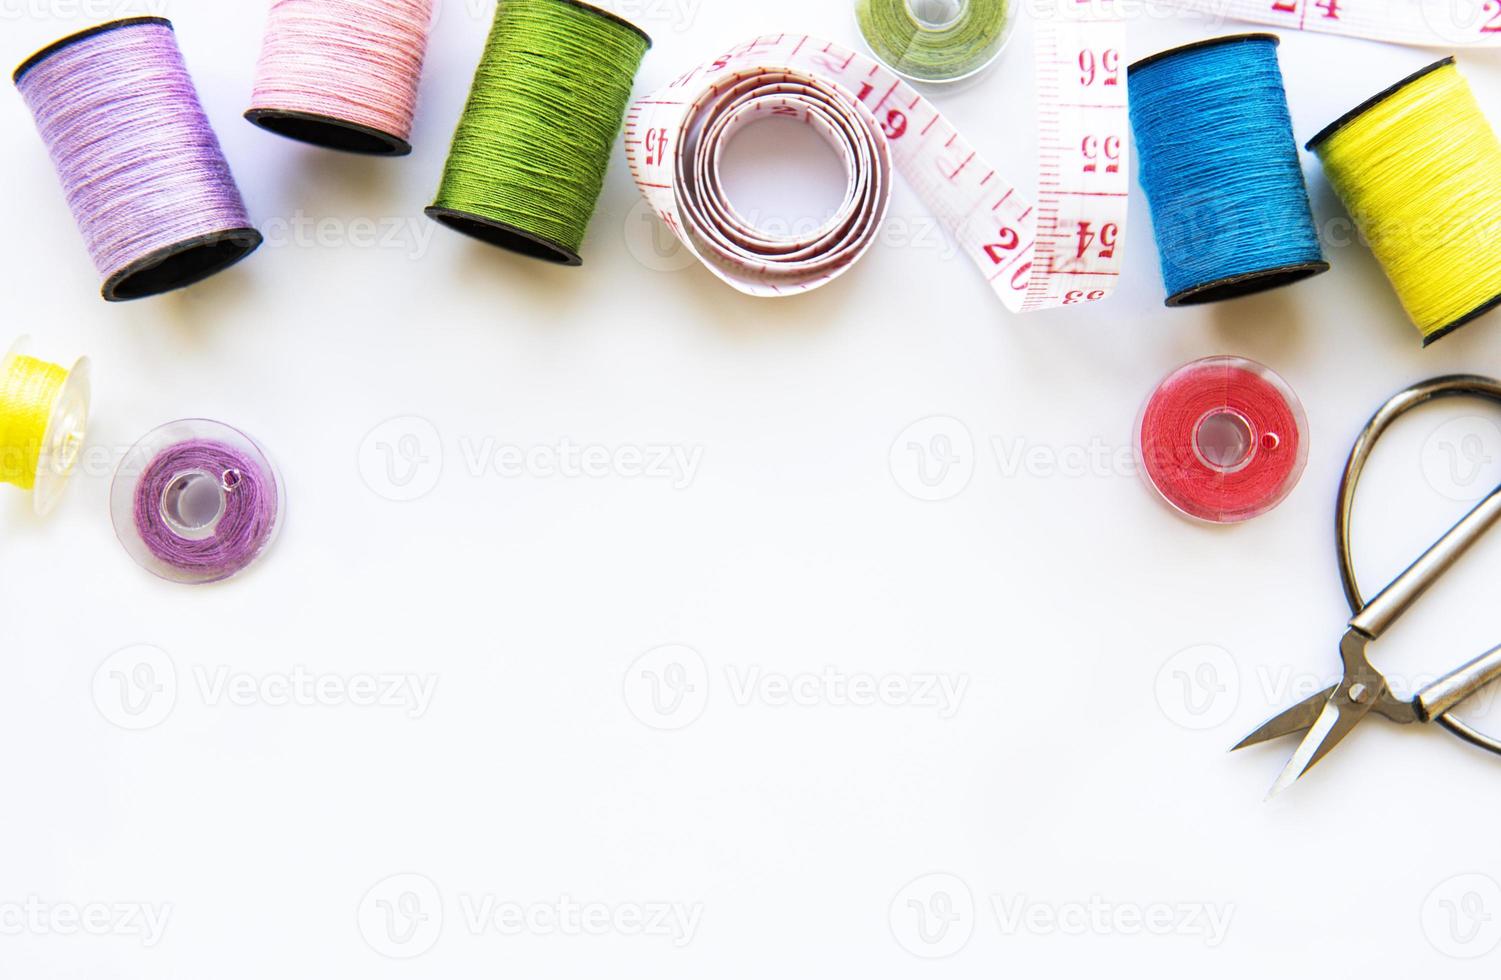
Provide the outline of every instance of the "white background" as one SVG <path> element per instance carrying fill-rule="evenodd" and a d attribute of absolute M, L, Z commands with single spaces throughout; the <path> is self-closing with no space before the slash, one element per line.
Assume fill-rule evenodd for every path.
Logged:
<path fill-rule="evenodd" d="M 0 975 L 19 977 L 527 977 L 1018 976 L 1028 971 L 1264 977 L 1287 968 L 1494 976 L 1501 933 L 1501 863 L 1490 844 L 1501 799 L 1501 763 L 1443 735 L 1370 722 L 1289 794 L 1261 802 L 1292 743 L 1229 757 L 1225 748 L 1280 707 L 1330 681 L 1344 619 L 1330 533 L 1336 481 L 1350 442 L 1380 401 L 1409 382 L 1455 370 L 1501 373 L 1501 328 L 1493 314 L 1426 351 L 1363 247 L 1330 247 L 1331 273 L 1293 288 L 1206 309 L 1165 310 L 1145 202 L 1135 193 L 1123 290 L 1105 305 L 1011 317 L 900 186 L 886 237 L 855 272 L 793 301 L 746 299 L 673 253 L 616 159 L 579 270 L 525 261 L 433 226 L 423 219 L 490 20 L 482 0 L 446 0 L 433 36 L 411 158 L 355 159 L 285 141 L 243 123 L 264 14 L 262 4 L 172 0 L 146 8 L 170 16 L 267 246 L 237 269 L 175 296 L 107 306 L 20 97 L 0 97 L 5 337 L 28 331 L 51 359 L 91 354 L 97 383 L 90 456 L 57 513 L 40 522 L 11 487 L 0 501 L 0 740 Z M 1314 444 L 1305 480 L 1281 509 L 1247 526 L 1217 530 L 1186 524 L 1155 500 L 1124 463 L 1136 409 L 1162 375 L 1186 360 L 1219 352 L 1255 357 L 1279 370 L 1306 401 Z M 187 415 L 224 419 L 256 435 L 279 461 L 290 497 L 284 533 L 263 565 L 222 587 L 173 587 L 138 569 L 114 540 L 106 504 L 112 460 L 155 424 Z M 1501 475 L 1501 433 L 1489 408 L 1457 403 L 1411 418 L 1377 455 L 1358 516 L 1358 564 L 1373 587 L 1396 573 Z M 681 1 L 634 8 L 657 41 L 637 83 L 641 93 L 756 32 L 798 30 L 857 45 L 848 5 L 834 0 Z M 1378 660 L 1398 680 L 1448 670 L 1497 641 L 1501 539 L 1491 539 L 1380 646 Z M 1438 54 L 1327 37 L 1285 36 L 1281 54 L 1299 139 Z M 1023 23 L 997 72 L 938 101 L 975 144 L 1025 187 L 1033 168 L 1031 24 Z M 142 7 L 96 0 L 0 0 L 5 65 L 63 34 Z M 550 474 L 541 455 L 566 444 L 701 453 L 691 479 Z M 955 712 L 927 703 L 855 705 L 816 687 L 805 704 L 780 703 L 775 680 L 805 676 L 962 684 Z M 662 902 L 698 910 L 692 933 L 575 935 L 544 917 L 564 897 L 625 920 Z M 339 693 L 278 703 L 297 672 L 340 686 L 372 677 L 437 683 L 428 707 L 367 705 Z M 940 502 L 915 499 L 911 448 L 945 431 L 960 458 Z M 1158 16 L 1131 24 L 1130 58 L 1240 27 Z M 96 902 L 171 910 L 155 944 L 110 912 L 96 934 L 58 935 Z M 1472 52 L 1461 65 L 1493 116 L 1501 112 L 1501 59 Z M 949 932 L 918 935 L 915 908 L 949 895 Z M 1311 157 L 1305 157 L 1318 219 L 1344 216 Z M 676 712 L 654 712 L 649 678 L 693 688 Z M 481 465 L 497 446 L 520 447 L 536 462 L 504 475 Z M 504 907 L 530 915 L 520 931 L 471 918 Z M 232 698 L 215 685 L 231 675 L 263 692 Z M 1133 922 L 1166 915 L 1156 935 Z"/>

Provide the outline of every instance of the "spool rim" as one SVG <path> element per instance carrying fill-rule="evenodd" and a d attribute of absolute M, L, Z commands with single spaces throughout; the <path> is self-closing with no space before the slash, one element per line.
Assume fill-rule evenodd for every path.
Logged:
<path fill-rule="evenodd" d="M 148 24 L 166 26 L 169 30 L 173 29 L 171 21 L 164 17 L 156 16 L 138 16 L 113 20 L 66 36 L 38 50 L 19 65 L 13 72 L 12 79 L 14 84 L 19 84 L 23 76 L 39 64 L 60 51 L 76 43 L 89 38 L 123 28 Z"/>
<path fill-rule="evenodd" d="M 121 302 L 147 298 L 190 286 L 216 275 L 235 265 L 255 252 L 263 242 L 263 235 L 253 227 L 243 226 L 198 236 L 166 246 L 132 262 L 111 274 L 101 288 L 101 294 L 107 302 Z M 161 267 L 172 260 L 210 246 L 221 246 L 227 244 L 234 246 L 234 250 L 209 261 L 198 267 L 168 278 L 160 285 L 146 285 L 139 291 L 122 289 L 133 280 Z"/>
<path fill-rule="evenodd" d="M 1265 32 L 1250 32 L 1205 39 L 1167 49 L 1145 57 L 1129 65 L 1127 69 L 1128 74 L 1171 57 L 1228 43 L 1241 43 L 1253 41 L 1271 41 L 1274 46 L 1280 46 L 1280 36 Z"/>
<path fill-rule="evenodd" d="M 1436 331 L 1424 336 L 1422 346 L 1426 348 L 1435 342 L 1453 333 L 1462 327 L 1479 318 L 1491 312 L 1501 305 L 1501 293 Z"/>
<path fill-rule="evenodd" d="M 650 35 L 642 28 L 618 14 L 582 0 L 556 0 L 559 2 L 574 6 L 617 23 L 627 28 L 645 40 L 649 50 L 653 45 L 653 41 Z"/>
<path fill-rule="evenodd" d="M 1339 131 L 1376 106 L 1390 98 L 1411 84 L 1446 66 L 1458 64 L 1454 56 L 1447 56 L 1411 74 L 1362 102 L 1327 126 L 1305 144 L 1305 149 L 1317 153 L 1319 147 Z M 1451 326 L 1461 325 L 1457 323 Z"/>
<path fill-rule="evenodd" d="M 1183 289 L 1167 298 L 1165 306 L 1174 308 L 1220 302 L 1257 294 L 1288 286 L 1327 272 L 1332 266 L 1326 261 L 1294 263 L 1223 277 Z"/>
<path fill-rule="evenodd" d="M 336 151 L 368 156 L 396 157 L 409 155 L 413 148 L 408 141 L 394 134 L 368 126 L 324 114 L 296 110 L 262 106 L 249 108 L 243 115 L 245 119 L 263 130 L 294 141 Z M 372 148 L 355 144 L 353 137 L 361 137 L 378 145 Z M 303 125 L 283 127 L 280 123 L 294 123 Z M 342 144 L 338 138 L 339 133 L 347 138 Z"/>
<path fill-rule="evenodd" d="M 509 223 L 468 211 L 436 205 L 424 209 L 426 215 L 444 226 L 482 242 L 504 249 L 520 256 L 567 267 L 582 266 L 582 259 L 578 253 L 559 244 L 545 239 L 535 233 Z M 522 247 L 518 247 L 518 241 L 527 243 Z"/>

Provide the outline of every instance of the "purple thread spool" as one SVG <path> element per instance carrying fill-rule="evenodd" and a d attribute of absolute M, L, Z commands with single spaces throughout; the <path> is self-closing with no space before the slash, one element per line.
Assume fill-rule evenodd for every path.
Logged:
<path fill-rule="evenodd" d="M 211 420 L 191 419 L 168 423 L 147 434 L 123 457 L 111 486 L 111 514 L 118 538 L 138 564 L 162 578 L 185 584 L 200 584 L 228 579 L 251 565 L 270 547 L 280 527 L 284 506 L 284 489 L 278 472 L 254 439 L 231 427 Z"/>
<path fill-rule="evenodd" d="M 70 206 L 103 282 L 102 294 L 109 302 L 137 299 L 190 285 L 235 264 L 260 246 L 263 237 L 250 225 L 244 203 L 187 71 L 170 22 L 157 16 L 117 20 L 65 38 L 34 54 L 15 71 L 14 79 L 50 152 Z"/>

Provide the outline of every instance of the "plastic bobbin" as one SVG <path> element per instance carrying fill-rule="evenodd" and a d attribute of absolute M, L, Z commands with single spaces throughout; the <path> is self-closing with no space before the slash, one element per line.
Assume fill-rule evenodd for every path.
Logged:
<path fill-rule="evenodd" d="M 145 435 L 130 449 L 117 468 L 110 491 L 110 512 L 118 539 L 137 563 L 159 577 L 182 584 L 201 584 L 228 579 L 252 565 L 270 548 L 279 533 L 285 508 L 285 493 L 281 475 L 259 444 L 248 435 L 224 423 L 205 419 L 185 419 L 164 424 Z"/>
<path fill-rule="evenodd" d="M 1213 524 L 1233 524 L 1256 518 L 1279 505 L 1297 484 L 1305 468 L 1308 452 L 1307 420 L 1303 405 L 1286 382 L 1271 369 L 1248 359 L 1220 355 L 1192 362 L 1169 374 L 1148 399 L 1137 420 L 1135 447 L 1140 470 L 1147 484 L 1174 509 L 1191 518 Z"/>
<path fill-rule="evenodd" d="M 60 389 L 55 393 L 47 424 L 42 439 L 32 491 L 33 510 L 39 517 L 49 514 L 59 501 L 84 444 L 91 400 L 90 363 L 87 357 L 80 357 L 74 363 Z M 22 336 L 11 345 L 0 364 L 0 375 L 9 375 L 14 358 L 27 355 L 30 345 L 30 336 Z"/>
<path fill-rule="evenodd" d="M 979 0 L 855 0 L 856 27 L 876 59 L 908 82 L 938 85 L 947 85 L 973 80 L 994 66 L 1010 41 L 1017 20 L 1013 6 L 1016 0 L 985 0 L 986 9 L 982 9 Z M 880 26 L 895 23 L 911 31 L 904 37 L 891 37 L 880 33 Z"/>

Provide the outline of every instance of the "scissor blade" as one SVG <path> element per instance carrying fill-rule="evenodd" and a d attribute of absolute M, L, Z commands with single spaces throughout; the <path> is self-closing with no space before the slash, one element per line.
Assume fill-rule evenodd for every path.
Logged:
<path fill-rule="evenodd" d="M 1232 748 L 1231 752 L 1289 735 L 1307 731 L 1313 725 L 1338 687 L 1331 686 L 1309 697 L 1272 718 Z"/>
<path fill-rule="evenodd" d="M 1276 796 L 1312 768 L 1370 712 L 1375 703 L 1375 697 L 1367 697 L 1360 704 L 1350 697 L 1350 683 L 1348 679 L 1335 690 L 1269 792 L 1267 800 Z"/>

